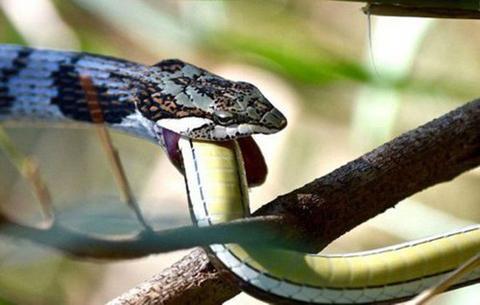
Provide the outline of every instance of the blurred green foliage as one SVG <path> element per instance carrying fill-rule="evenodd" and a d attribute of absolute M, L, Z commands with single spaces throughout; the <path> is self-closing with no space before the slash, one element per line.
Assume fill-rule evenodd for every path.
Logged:
<path fill-rule="evenodd" d="M 1 297 L 0 298 L 0 305 L 14 305 L 14 303 L 11 303 L 7 301 Z"/>

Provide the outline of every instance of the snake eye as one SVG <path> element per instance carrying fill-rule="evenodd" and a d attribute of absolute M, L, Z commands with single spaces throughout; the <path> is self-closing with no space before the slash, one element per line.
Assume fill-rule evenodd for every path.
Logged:
<path fill-rule="evenodd" d="M 214 113 L 214 120 L 219 123 L 223 125 L 229 124 L 233 122 L 233 116 L 231 113 L 224 111 L 218 111 Z"/>

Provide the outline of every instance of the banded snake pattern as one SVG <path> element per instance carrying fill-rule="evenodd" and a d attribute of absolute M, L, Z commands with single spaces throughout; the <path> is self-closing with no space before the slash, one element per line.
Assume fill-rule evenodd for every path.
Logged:
<path fill-rule="evenodd" d="M 270 134 L 286 127 L 286 118 L 260 92 L 256 87 L 248 83 L 230 81 L 179 60 L 165 60 L 151 66 L 143 65 L 115 58 L 84 53 L 44 50 L 8 45 L 0 45 L 0 122 L 40 122 L 74 124 L 95 122 L 84 91 L 80 83 L 81 77 L 89 77 L 96 89 L 104 122 L 111 128 L 153 141 L 164 148 L 176 166 L 184 170 L 193 218 L 199 227 L 248 216 L 248 172 L 245 173 L 244 159 L 249 157 L 236 140 L 258 133 Z M 313 255 L 287 250 L 229 244 L 209 247 L 219 265 L 229 270 L 240 282 L 242 287 L 258 296 L 279 301 L 324 304 L 368 304 L 389 301 L 411 297 L 437 281 L 443 276 L 480 251 L 480 226 L 476 225 L 443 235 L 371 251 L 337 255 Z M 478 270 L 460 282 L 460 286 L 480 280 L 480 271 Z M 219 146 L 214 141 L 232 140 Z M 427 261 L 430 268 L 424 268 Z"/>

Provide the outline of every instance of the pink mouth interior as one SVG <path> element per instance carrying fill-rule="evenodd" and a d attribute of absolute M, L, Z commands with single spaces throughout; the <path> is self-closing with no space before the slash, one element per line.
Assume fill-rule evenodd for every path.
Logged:
<path fill-rule="evenodd" d="M 237 139 L 242 153 L 247 178 L 247 182 L 250 187 L 261 185 L 266 179 L 268 170 L 262 153 L 259 147 L 251 136 Z M 180 135 L 167 129 L 163 129 L 163 137 L 167 152 L 168 155 L 172 163 L 181 171 L 183 171 L 182 157 L 178 146 L 178 142 L 180 138 Z"/>

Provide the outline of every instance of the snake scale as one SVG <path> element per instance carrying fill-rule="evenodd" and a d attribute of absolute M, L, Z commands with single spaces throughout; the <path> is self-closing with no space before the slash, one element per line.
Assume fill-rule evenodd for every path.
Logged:
<path fill-rule="evenodd" d="M 248 186 L 250 182 L 248 164 L 260 158 L 238 143 L 256 133 L 271 134 L 286 127 L 286 118 L 250 83 L 230 81 L 179 60 L 165 60 L 150 66 L 110 57 L 81 53 L 35 49 L 9 45 L 0 45 L 0 122 L 26 123 L 35 122 L 60 123 L 95 123 L 94 112 L 99 111 L 108 127 L 135 135 L 160 144 L 185 175 L 192 216 L 197 225 L 204 226 L 248 216 Z M 330 304 L 366 304 L 390 302 L 411 297 L 433 284 L 480 251 L 480 226 L 476 225 L 445 234 L 376 250 L 338 255 L 318 255 L 268 247 L 231 244 L 210 246 L 210 251 L 215 257 L 218 264 L 231 272 L 245 289 L 258 297 L 279 302 Z M 86 77 L 90 79 L 98 97 L 99 109 L 92 109 L 80 80 Z M 480 269 L 461 280 L 458 286 L 480 281 Z M 216 141 L 227 141 L 220 145 Z"/>

